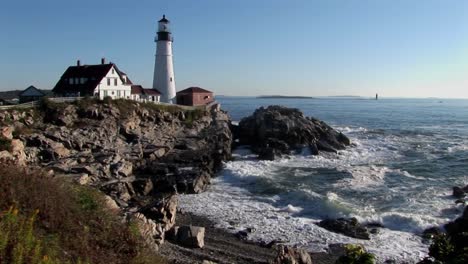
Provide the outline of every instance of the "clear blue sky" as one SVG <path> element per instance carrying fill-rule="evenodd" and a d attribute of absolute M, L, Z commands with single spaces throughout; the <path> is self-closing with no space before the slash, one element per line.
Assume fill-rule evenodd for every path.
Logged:
<path fill-rule="evenodd" d="M 51 89 L 68 66 L 75 64 L 78 58 L 85 64 L 99 63 L 101 56 L 114 62 L 136 83 L 151 88 L 154 62 L 155 45 L 154 40 L 157 22 L 164 13 L 171 20 L 174 39 L 174 56 L 176 85 L 178 90 L 191 86 L 200 86 L 225 95 L 256 95 L 273 94 L 318 96 L 323 95 L 354 95 L 371 96 L 377 92 L 382 96 L 401 97 L 468 97 L 468 1 L 458 0 L 240 0 L 233 1 L 225 0 L 141 0 L 137 1 L 103 0 L 82 0 L 78 1 L 52 0 L 32 1 L 17 0 L 3 2 L 0 12 L 0 26 L 2 34 L 0 41 L 0 90 L 23 89 L 31 84 L 43 89 Z"/>

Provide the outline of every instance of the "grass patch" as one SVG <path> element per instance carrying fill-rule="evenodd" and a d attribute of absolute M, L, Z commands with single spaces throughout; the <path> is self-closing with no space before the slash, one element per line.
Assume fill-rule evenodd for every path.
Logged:
<path fill-rule="evenodd" d="M 8 245 L 8 249 L 19 248 L 17 252 L 10 250 L 1 257 L 8 259 L 22 256 L 23 262 L 11 262 L 15 263 L 147 263 L 163 263 L 162 259 L 145 246 L 144 240 L 132 225 L 123 224 L 118 216 L 111 212 L 104 206 L 105 202 L 102 194 L 93 189 L 76 185 L 57 178 L 51 178 L 40 172 L 34 172 L 12 166 L 1 166 L 0 171 L 0 211 L 3 211 L 0 218 L 2 229 L 0 246 Z M 30 262 L 31 259 L 43 261 L 45 255 L 51 262 Z M 11 263 L 5 262 L 0 259 L 0 263 Z"/>

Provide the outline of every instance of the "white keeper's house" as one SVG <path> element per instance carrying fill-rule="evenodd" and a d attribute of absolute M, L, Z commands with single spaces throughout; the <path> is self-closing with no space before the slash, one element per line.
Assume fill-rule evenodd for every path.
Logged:
<path fill-rule="evenodd" d="M 101 64 L 89 65 L 82 65 L 78 59 L 76 66 L 69 66 L 55 86 L 52 91 L 56 96 L 67 97 L 75 97 L 90 96 L 102 99 L 109 97 L 113 99 L 130 99 L 142 102 L 159 102 L 161 93 L 155 89 L 144 88 L 140 85 L 134 85 L 125 73 L 120 70 L 114 63 L 106 63 L 103 57 Z"/>

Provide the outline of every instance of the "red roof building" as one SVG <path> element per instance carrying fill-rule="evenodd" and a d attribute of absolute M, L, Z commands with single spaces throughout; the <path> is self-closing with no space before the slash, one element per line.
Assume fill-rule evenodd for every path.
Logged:
<path fill-rule="evenodd" d="M 177 103 L 177 104 L 182 105 L 194 106 L 201 105 L 206 105 L 214 101 L 214 99 L 213 92 L 204 89 L 199 87 L 190 87 L 188 88 L 183 90 L 176 93 Z"/>

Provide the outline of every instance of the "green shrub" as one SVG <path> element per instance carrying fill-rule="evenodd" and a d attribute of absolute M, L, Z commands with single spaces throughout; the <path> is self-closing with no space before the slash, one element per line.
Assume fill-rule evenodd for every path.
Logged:
<path fill-rule="evenodd" d="M 48 264 L 61 263 L 56 257 L 56 252 L 45 247 L 34 231 L 34 224 L 38 211 L 35 212 L 29 217 L 24 216 L 18 209 L 13 206 L 11 206 L 8 210 L 0 214 L 0 263 L 10 263 L 21 264 L 25 263 L 32 264 Z"/>
<path fill-rule="evenodd" d="M 340 257 L 336 262 L 336 264 L 374 264 L 375 262 L 375 257 L 373 254 L 366 252 L 366 251 L 363 246 L 359 245 L 349 244 L 345 246 L 346 251 L 345 255 Z"/>

